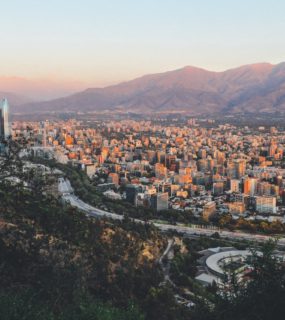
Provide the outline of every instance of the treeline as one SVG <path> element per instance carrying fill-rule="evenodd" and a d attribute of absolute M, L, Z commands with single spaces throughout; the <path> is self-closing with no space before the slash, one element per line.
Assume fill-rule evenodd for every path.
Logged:
<path fill-rule="evenodd" d="M 284 234 L 285 232 L 285 224 L 277 220 L 277 221 L 270 222 L 266 221 L 258 221 L 254 220 L 254 221 L 247 220 L 241 217 L 240 218 L 235 220 L 233 219 L 232 218 L 230 214 L 225 214 L 214 220 L 215 224 L 219 226 L 219 227 L 226 228 L 230 230 L 235 230 L 237 229 L 255 233 L 259 233 L 257 232 L 268 234 Z"/>

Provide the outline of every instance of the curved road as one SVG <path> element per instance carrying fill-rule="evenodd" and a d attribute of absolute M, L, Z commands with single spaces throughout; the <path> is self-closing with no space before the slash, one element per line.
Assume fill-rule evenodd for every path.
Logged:
<path fill-rule="evenodd" d="M 153 225 L 163 232 L 171 231 L 175 231 L 184 235 L 189 236 L 197 235 L 210 236 L 215 232 L 218 232 L 221 238 L 226 238 L 238 240 L 245 240 L 259 242 L 265 242 L 272 238 L 272 237 L 264 235 L 244 233 L 245 232 L 233 232 L 224 230 L 216 231 L 194 227 L 180 226 L 165 224 L 153 223 Z M 73 194 L 73 189 L 70 184 L 69 180 L 60 178 L 59 185 L 59 191 L 63 199 L 68 202 L 73 206 L 85 212 L 88 216 L 97 217 L 107 217 L 116 220 L 123 220 L 124 216 L 117 214 L 108 212 L 94 207 L 84 202 Z M 278 246 L 285 246 L 285 237 L 278 238 Z M 137 219 L 133 219 L 134 222 L 141 223 L 145 223 L 144 221 Z"/>

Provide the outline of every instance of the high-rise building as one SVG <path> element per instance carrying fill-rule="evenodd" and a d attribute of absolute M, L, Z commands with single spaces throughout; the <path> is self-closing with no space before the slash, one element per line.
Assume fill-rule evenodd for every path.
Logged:
<path fill-rule="evenodd" d="M 158 193 L 151 196 L 150 201 L 151 208 L 155 209 L 156 211 L 167 210 L 168 208 L 168 201 L 169 197 L 167 192 L 163 193 Z"/>
<path fill-rule="evenodd" d="M 136 198 L 138 193 L 142 192 L 142 190 L 141 186 L 137 185 L 129 184 L 126 187 L 126 200 L 131 203 L 136 205 Z"/>
<path fill-rule="evenodd" d="M 245 180 L 244 178 L 243 192 L 248 195 L 253 196 L 255 195 L 257 191 L 257 187 L 258 179 L 254 178 L 246 178 Z"/>
<path fill-rule="evenodd" d="M 227 165 L 227 176 L 231 179 L 238 179 L 242 178 L 245 174 L 246 168 L 246 161 L 243 159 L 237 159 L 233 162 L 228 162 Z"/>
<path fill-rule="evenodd" d="M 42 137 L 42 145 L 44 148 L 47 147 L 47 130 L 46 125 L 48 124 L 47 121 L 42 121 L 40 124 L 41 131 Z"/>
<path fill-rule="evenodd" d="M 235 169 L 235 175 L 237 179 L 238 179 L 242 178 L 245 174 L 246 168 L 246 161 L 243 159 L 237 159 L 237 161 L 236 159 L 234 163 Z"/>
<path fill-rule="evenodd" d="M 255 197 L 256 205 L 256 210 L 261 213 L 271 213 L 275 214 L 277 212 L 276 203 L 276 197 L 268 196 L 257 196 Z"/>
<path fill-rule="evenodd" d="M 9 137 L 10 133 L 9 126 L 8 118 L 9 110 L 9 106 L 8 102 L 6 98 L 4 98 L 0 103 L 0 137 L 5 139 Z"/>

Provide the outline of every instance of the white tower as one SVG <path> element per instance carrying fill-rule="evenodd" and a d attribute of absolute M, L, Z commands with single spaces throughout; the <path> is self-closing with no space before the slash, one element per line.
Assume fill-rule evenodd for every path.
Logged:
<path fill-rule="evenodd" d="M 0 137 L 5 138 L 5 139 L 9 137 L 10 136 L 9 121 L 8 122 L 9 106 L 8 101 L 5 97 L 0 103 Z"/>

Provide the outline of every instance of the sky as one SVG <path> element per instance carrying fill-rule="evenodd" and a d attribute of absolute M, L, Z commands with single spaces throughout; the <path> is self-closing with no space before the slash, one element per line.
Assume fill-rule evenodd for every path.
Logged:
<path fill-rule="evenodd" d="M 47 0 L 7 0 L 0 1 L 0 76 L 16 76 L 31 79 L 50 79 L 63 82 L 81 82 L 93 86 L 103 86 L 134 78 L 145 74 L 168 71 L 191 65 L 215 71 L 219 71 L 255 62 L 265 62 L 278 63 L 285 60 L 285 21 L 284 17 L 285 7 L 285 0 L 240 0 L 236 1 L 222 0 Z"/>

